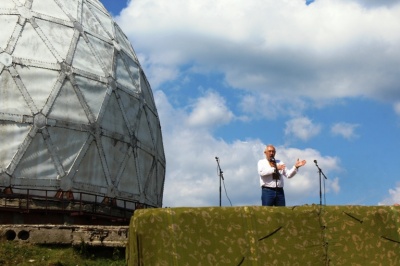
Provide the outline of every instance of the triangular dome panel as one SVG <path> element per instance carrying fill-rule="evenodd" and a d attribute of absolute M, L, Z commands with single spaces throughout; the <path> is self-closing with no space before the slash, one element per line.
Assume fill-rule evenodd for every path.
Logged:
<path fill-rule="evenodd" d="M 66 58 L 73 38 L 74 32 L 74 28 L 69 28 L 69 29 L 62 25 L 56 23 L 52 23 L 45 20 L 37 19 L 36 18 L 36 22 L 42 31 L 46 36 L 49 40 L 51 44 L 61 58 Z"/>
<path fill-rule="evenodd" d="M 117 56 L 116 67 L 116 79 L 118 83 L 122 85 L 122 86 L 135 93 L 137 93 L 139 92 L 138 88 L 137 88 L 133 85 L 133 81 L 128 70 L 127 69 L 123 60 L 122 59 L 121 55 L 120 54 Z"/>
<path fill-rule="evenodd" d="M 139 92 L 141 91 L 140 86 L 140 70 L 138 64 L 132 58 L 128 56 L 124 53 L 120 53 L 120 54 L 128 68 L 133 84 L 135 88 L 135 91 Z"/>
<path fill-rule="evenodd" d="M 136 58 L 135 54 L 131 45 L 126 36 L 119 27 L 118 25 L 115 25 L 115 32 L 117 41 L 125 51 L 128 55 L 129 54 L 133 55 L 134 58 Z"/>
<path fill-rule="evenodd" d="M 13 0 L 1 0 L 2 6 L 2 8 L 7 9 L 11 9 L 15 8 L 15 4 Z"/>
<path fill-rule="evenodd" d="M 88 106 L 95 119 L 97 120 L 107 92 L 107 88 L 106 84 L 90 79 L 83 77 L 79 76 L 75 76 L 75 80 L 79 89 L 83 95 L 86 103 Z"/>
<path fill-rule="evenodd" d="M 80 164 L 73 179 L 74 182 L 85 184 L 88 184 L 100 187 L 108 187 L 107 180 L 104 171 L 102 167 L 102 163 L 95 141 L 93 141 L 90 145 L 88 150 Z M 79 184 L 75 184 L 74 187 L 79 189 Z"/>
<path fill-rule="evenodd" d="M 138 173 L 139 175 L 138 180 L 139 180 L 141 184 L 147 184 L 147 180 L 150 174 L 150 170 L 151 171 L 154 158 L 148 153 L 141 149 L 137 149 L 138 157 L 140 159 L 138 163 L 139 169 Z"/>
<path fill-rule="evenodd" d="M 37 108 L 41 110 L 45 104 L 60 74 L 57 71 L 39 68 L 31 67 L 28 68 L 20 66 L 16 66 L 16 69 L 26 89 L 33 100 Z"/>
<path fill-rule="evenodd" d="M 103 9 L 99 7 L 99 9 L 95 8 L 91 9 L 98 19 L 104 28 L 108 33 L 108 37 L 110 38 L 110 37 L 112 38 L 114 34 L 113 32 L 113 28 L 114 22 L 113 22 L 111 17 L 105 13 L 101 11 L 99 11 Z M 97 2 L 94 2 L 91 4 L 95 4 Z"/>
<path fill-rule="evenodd" d="M 96 75 L 104 76 L 105 74 L 95 56 L 92 52 L 88 45 L 82 37 L 80 37 L 78 41 L 78 42 L 73 60 L 72 66 L 87 72 L 92 73 Z"/>
<path fill-rule="evenodd" d="M 8 122 L 0 121 L 0 145 L 1 149 L 0 156 L 0 169 L 2 168 L 4 169 L 8 167 L 18 150 L 21 144 L 28 134 L 32 126 L 24 124 L 19 124 Z"/>
<path fill-rule="evenodd" d="M 128 151 L 128 145 L 125 143 L 106 137 L 102 137 L 101 139 L 102 141 L 102 145 L 104 152 L 108 169 L 112 179 L 116 180 L 117 176 Z"/>
<path fill-rule="evenodd" d="M 156 132 L 157 136 L 156 138 L 157 142 L 156 145 L 157 153 L 160 159 L 161 160 L 165 162 L 165 153 L 162 140 L 162 135 L 161 128 L 160 130 Z"/>
<path fill-rule="evenodd" d="M 67 14 L 71 15 L 75 20 L 79 21 L 78 18 L 78 10 L 80 10 L 78 7 L 78 2 L 80 5 L 81 1 L 82 0 L 70 0 L 66 1 L 59 2 L 61 5 L 61 9 Z"/>
<path fill-rule="evenodd" d="M 36 1 L 38 0 L 34 1 L 33 1 L 31 10 L 40 14 L 42 14 L 60 19 L 69 21 L 68 17 L 62 10 L 54 1 L 55 0 L 44 0 Z"/>
<path fill-rule="evenodd" d="M 101 61 L 103 61 L 103 65 L 107 70 L 109 75 L 113 77 L 113 71 L 112 66 L 113 68 L 114 51 L 114 47 L 111 45 L 97 38 L 90 35 L 88 35 L 88 40 L 89 38 L 90 42 L 94 48 L 97 52 Z"/>
<path fill-rule="evenodd" d="M 103 128 L 109 131 L 118 133 L 126 136 L 129 135 L 129 132 L 121 111 L 120 107 L 114 93 L 110 96 L 110 100 L 106 108 L 105 113 L 102 119 L 101 126 Z"/>
<path fill-rule="evenodd" d="M 26 102 L 14 80 L 11 75 L 8 71 L 3 71 L 0 76 L 0 112 L 9 114 L 28 115 L 32 115 L 31 111 Z"/>
<path fill-rule="evenodd" d="M 94 16 L 86 3 L 87 2 L 83 2 L 83 12 L 85 15 L 82 20 L 82 25 L 87 29 L 89 33 L 94 33 L 100 35 L 104 37 L 109 38 L 109 37 L 103 28 L 103 26 L 99 23 L 98 19 Z"/>
<path fill-rule="evenodd" d="M 158 206 L 162 206 L 162 202 L 164 189 L 164 185 L 165 169 L 163 165 L 159 162 L 157 162 L 156 183 L 156 188 L 157 204 Z"/>
<path fill-rule="evenodd" d="M 88 124 L 88 119 L 80 102 L 79 101 L 70 81 L 69 80 L 65 80 L 57 98 L 52 106 L 48 117 L 65 121 Z"/>
<path fill-rule="evenodd" d="M 148 82 L 147 79 L 143 73 L 141 73 L 140 76 L 140 83 L 141 89 L 147 104 L 153 111 L 153 112 L 157 112 L 154 100 L 153 100 L 154 98 L 152 92 L 152 91 Z"/>
<path fill-rule="evenodd" d="M 0 38 L 0 48 L 3 50 L 5 50 L 7 46 L 9 40 L 12 35 L 15 28 L 15 26 L 9 26 L 12 25 L 16 25 L 18 21 L 18 16 L 0 16 L 0 27 L 1 31 Z"/>
<path fill-rule="evenodd" d="M 146 106 L 144 108 L 146 111 L 146 115 L 149 126 L 149 128 L 152 138 L 154 144 L 156 144 L 158 141 L 159 134 L 157 133 L 161 131 L 161 130 L 158 117 Z"/>
<path fill-rule="evenodd" d="M 146 112 L 142 112 L 140 119 L 139 125 L 136 133 L 137 135 L 137 137 L 141 143 L 147 146 L 148 148 L 153 149 L 155 148 L 154 145 L 152 138 L 151 132 L 148 121 L 147 117 Z"/>
<path fill-rule="evenodd" d="M 58 156 L 64 169 L 64 171 L 68 172 L 72 166 L 72 165 L 79 155 L 80 152 L 85 143 L 89 138 L 89 132 L 84 132 L 73 130 L 69 130 L 61 128 L 53 127 L 49 127 L 48 129 L 50 136 L 52 142 L 55 148 L 57 156 Z"/>
<path fill-rule="evenodd" d="M 122 103 L 123 109 L 128 120 L 129 126 L 132 132 L 134 132 L 136 126 L 138 114 L 141 106 L 139 99 L 136 98 L 128 94 L 123 91 L 119 91 L 118 94 L 120 95 L 119 99 L 120 99 Z"/>
<path fill-rule="evenodd" d="M 156 172 L 154 167 L 149 175 L 145 188 L 145 190 L 144 194 L 145 194 L 147 199 L 153 203 L 153 205 L 157 205 L 157 182 L 157 177 Z"/>
<path fill-rule="evenodd" d="M 138 179 L 138 173 L 137 173 L 135 157 L 131 153 L 129 160 L 126 165 L 124 170 L 118 182 L 118 186 L 117 187 L 119 191 L 124 192 L 131 193 L 138 196 L 140 195 L 140 187 Z"/>
<path fill-rule="evenodd" d="M 162 194 L 161 193 L 163 189 L 163 182 L 162 182 L 165 175 L 166 170 L 164 165 L 159 162 L 161 161 L 157 161 L 157 177 L 156 177 L 158 182 L 157 184 L 158 188 L 157 186 L 158 193 Z"/>
<path fill-rule="evenodd" d="M 44 140 L 42 134 L 36 134 L 34 138 L 25 152 L 13 174 L 12 173 L 13 177 L 18 178 L 22 178 L 34 180 L 37 179 L 55 179 L 58 175 L 58 173 L 48 150 Z"/>
<path fill-rule="evenodd" d="M 26 23 L 22 32 L 18 40 L 14 51 L 13 56 L 21 58 L 35 60 L 40 62 L 57 63 L 56 59 L 47 47 L 46 45 L 37 33 L 30 23 Z M 27 49 L 27 47 L 31 47 L 31 49 Z"/>

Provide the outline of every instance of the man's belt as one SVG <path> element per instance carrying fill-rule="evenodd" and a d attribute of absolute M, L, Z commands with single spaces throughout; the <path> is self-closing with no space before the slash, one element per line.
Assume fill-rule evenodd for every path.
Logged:
<path fill-rule="evenodd" d="M 272 187 L 262 186 L 262 189 L 267 189 L 277 191 L 283 190 L 283 188 L 281 187 Z"/>

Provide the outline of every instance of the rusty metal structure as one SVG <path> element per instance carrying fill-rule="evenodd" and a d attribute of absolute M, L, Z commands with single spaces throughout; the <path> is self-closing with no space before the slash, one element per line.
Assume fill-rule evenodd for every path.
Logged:
<path fill-rule="evenodd" d="M 135 209 L 161 207 L 163 194 L 166 164 L 159 119 L 151 88 L 130 42 L 101 3 L 96 0 L 1 0 L 0 6 L 0 223 L 14 223 L 127 224 Z"/>

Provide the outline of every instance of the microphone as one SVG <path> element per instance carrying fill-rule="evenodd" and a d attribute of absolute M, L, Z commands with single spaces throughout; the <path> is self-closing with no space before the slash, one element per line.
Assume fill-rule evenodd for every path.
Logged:
<path fill-rule="evenodd" d="M 317 160 L 314 160 L 314 162 L 317 166 Z"/>

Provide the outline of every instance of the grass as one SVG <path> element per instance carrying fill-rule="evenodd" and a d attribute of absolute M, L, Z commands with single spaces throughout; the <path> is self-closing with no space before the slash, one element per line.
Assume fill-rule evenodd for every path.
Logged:
<path fill-rule="evenodd" d="M 0 266 L 48 266 L 126 266 L 125 255 L 125 248 L 92 247 L 83 243 L 78 247 L 64 246 L 34 245 L 27 243 L 22 243 L 15 241 L 0 241 Z"/>

